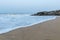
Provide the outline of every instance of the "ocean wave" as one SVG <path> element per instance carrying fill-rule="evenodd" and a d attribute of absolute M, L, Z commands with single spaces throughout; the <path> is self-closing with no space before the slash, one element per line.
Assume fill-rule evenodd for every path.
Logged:
<path fill-rule="evenodd" d="M 3 16 L 0 16 L 4 19 L 0 19 L 0 28 L 2 27 L 2 29 L 0 29 L 0 30 L 0 34 L 8 32 L 18 28 L 27 27 L 31 26 L 32 25 L 33 25 L 44 22 L 48 20 L 51 20 L 56 18 L 56 16 L 25 16 L 27 15 L 24 16 L 20 15 L 22 16 L 18 15 L 10 15 L 6 16 L 6 14 L 3 18 Z M 3 23 L 3 24 L 2 25 L 2 23 Z"/>

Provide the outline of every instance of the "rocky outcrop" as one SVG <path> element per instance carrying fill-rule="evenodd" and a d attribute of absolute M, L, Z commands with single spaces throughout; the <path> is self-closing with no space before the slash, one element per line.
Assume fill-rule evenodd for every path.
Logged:
<path fill-rule="evenodd" d="M 39 12 L 35 14 L 32 14 L 32 16 L 39 16 L 50 15 L 58 15 L 56 16 L 60 15 L 60 10 L 55 10 L 57 11 L 47 11 Z"/>

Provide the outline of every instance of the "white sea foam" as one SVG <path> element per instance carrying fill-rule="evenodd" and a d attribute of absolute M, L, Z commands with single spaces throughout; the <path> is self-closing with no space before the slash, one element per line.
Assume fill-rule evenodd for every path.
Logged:
<path fill-rule="evenodd" d="M 28 15 L 22 16 L 22 15 L 10 15 L 6 17 L 5 18 L 7 18 L 7 19 L 4 19 L 5 21 L 7 21 L 7 23 L 6 22 L 2 22 L 6 24 L 4 26 L 8 26 L 4 28 L 2 25 L 2 24 L 0 25 L 0 34 L 2 34 L 17 29 L 17 28 L 28 27 L 32 25 L 35 25 L 35 24 L 41 23 L 47 21 L 47 20 L 51 20 L 56 18 L 56 16 L 45 16 L 43 17 L 43 16 L 28 16 Z M 14 19 L 12 19 L 13 17 Z M 16 21 L 15 19 L 17 19 Z M 1 29 L 1 27 L 3 28 Z M 4 18 L 4 17 L 1 17 Z M 17 26 L 16 23 L 17 23 Z M 27 21 L 25 22 L 25 21 Z M 8 18 L 7 17 L 8 17 Z M 3 20 L 3 19 L 2 19 Z M 7 20 L 8 19 L 8 20 Z M 11 21 L 12 20 L 12 21 Z M 8 23 L 8 24 L 7 24 Z M 14 26 L 15 25 L 15 26 Z"/>

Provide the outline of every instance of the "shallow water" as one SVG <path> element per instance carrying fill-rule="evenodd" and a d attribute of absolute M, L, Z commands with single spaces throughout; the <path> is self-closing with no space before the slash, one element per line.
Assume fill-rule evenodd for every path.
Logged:
<path fill-rule="evenodd" d="M 0 34 L 8 32 L 17 28 L 25 27 L 35 24 L 43 22 L 49 20 L 57 18 L 54 16 L 35 16 L 23 15 L 15 15 L 11 14 L 13 15 L 0 15 Z"/>

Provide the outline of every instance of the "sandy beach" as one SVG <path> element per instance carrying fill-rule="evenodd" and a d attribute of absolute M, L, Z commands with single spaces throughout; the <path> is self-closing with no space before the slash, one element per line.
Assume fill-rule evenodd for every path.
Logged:
<path fill-rule="evenodd" d="M 60 40 L 60 17 L 55 18 L 57 19 L 47 21 L 45 22 L 34 25 L 30 26 L 31 27 L 20 28 L 9 32 L 4 34 L 0 34 L 0 40 Z"/>

